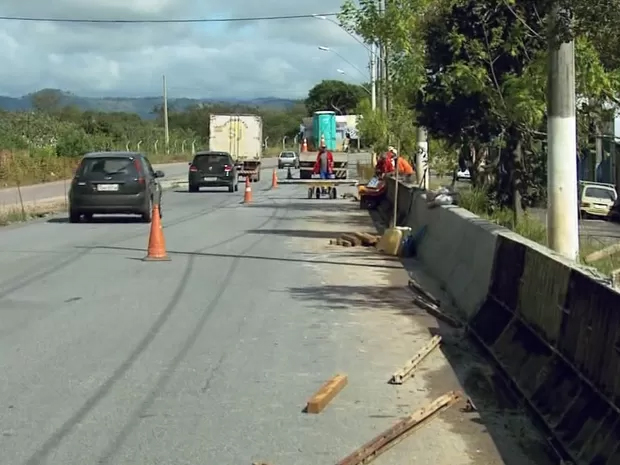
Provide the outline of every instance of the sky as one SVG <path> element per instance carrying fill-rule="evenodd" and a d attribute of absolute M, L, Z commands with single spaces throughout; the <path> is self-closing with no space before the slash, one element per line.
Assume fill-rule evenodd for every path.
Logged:
<path fill-rule="evenodd" d="M 162 91 L 162 75 L 166 75 L 169 98 L 257 98 L 261 97 L 304 98 L 312 86 L 324 79 L 339 79 L 354 83 L 368 82 L 368 51 L 337 25 L 325 20 L 310 18 L 246 23 L 146 24 L 100 24 L 0 21 L 0 95 L 19 96 L 44 88 L 55 88 L 90 97 L 136 97 L 160 95 Z M 300 3 L 284 0 L 1 0 L 0 16 L 90 19 L 162 19 L 213 18 L 338 13 L 342 0 L 318 0 Z M 320 51 L 319 46 L 329 47 L 330 51 Z"/>

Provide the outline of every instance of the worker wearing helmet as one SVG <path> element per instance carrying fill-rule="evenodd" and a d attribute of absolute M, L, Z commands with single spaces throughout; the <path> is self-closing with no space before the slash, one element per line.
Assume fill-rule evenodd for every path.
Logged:
<path fill-rule="evenodd" d="M 415 174 L 415 171 L 410 163 L 402 156 L 398 156 L 397 150 L 394 147 L 390 146 L 388 152 L 392 159 L 392 164 L 398 172 L 399 178 L 403 181 L 407 183 L 413 182 L 413 178 Z"/>
<path fill-rule="evenodd" d="M 378 177 L 382 177 L 385 175 L 394 171 L 394 165 L 391 157 L 387 153 L 383 153 L 379 155 L 379 157 L 375 169 L 376 174 Z"/>

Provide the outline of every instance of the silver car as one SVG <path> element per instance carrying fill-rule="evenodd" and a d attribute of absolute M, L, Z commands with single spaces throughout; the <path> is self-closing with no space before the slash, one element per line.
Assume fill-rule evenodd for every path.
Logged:
<path fill-rule="evenodd" d="M 293 151 L 284 151 L 279 154 L 278 159 L 278 169 L 287 168 L 285 167 L 299 168 L 299 157 L 297 153 Z"/>

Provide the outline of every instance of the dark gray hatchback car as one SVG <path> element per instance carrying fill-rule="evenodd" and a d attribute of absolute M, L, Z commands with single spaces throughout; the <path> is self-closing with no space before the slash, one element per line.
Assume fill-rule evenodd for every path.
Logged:
<path fill-rule="evenodd" d="M 201 187 L 228 187 L 228 192 L 233 192 L 238 191 L 238 175 L 234 160 L 229 153 L 224 152 L 206 151 L 195 153 L 193 161 L 189 163 L 188 182 L 188 188 L 190 192 L 198 192 Z"/>
<path fill-rule="evenodd" d="M 162 189 L 157 179 L 164 177 L 164 173 L 160 171 L 155 171 L 146 156 L 140 153 L 132 152 L 93 152 L 85 155 L 78 166 L 69 191 L 69 220 L 73 223 L 79 222 L 83 216 L 88 220 L 92 219 L 93 214 L 137 214 L 141 216 L 144 222 L 151 222 L 153 201 L 161 196 Z"/>

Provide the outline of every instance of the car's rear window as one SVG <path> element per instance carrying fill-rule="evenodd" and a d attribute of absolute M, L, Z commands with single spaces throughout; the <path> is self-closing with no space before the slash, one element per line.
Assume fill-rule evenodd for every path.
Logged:
<path fill-rule="evenodd" d="M 139 176 L 135 162 L 133 159 L 125 157 L 103 157 L 99 158 L 84 158 L 80 167 L 80 176 L 97 177 L 124 176 L 135 177 Z"/>
<path fill-rule="evenodd" d="M 202 155 L 197 155 L 194 159 L 193 163 L 196 167 L 200 169 L 217 168 L 223 168 L 223 166 L 230 164 L 230 157 L 226 154 L 206 154 Z"/>
<path fill-rule="evenodd" d="M 585 196 L 593 198 L 600 199 L 615 201 L 616 197 L 614 190 L 597 187 L 587 187 L 586 189 Z"/>
<path fill-rule="evenodd" d="M 292 152 L 283 152 L 281 155 L 282 158 L 294 158 L 295 156 L 296 155 Z"/>

